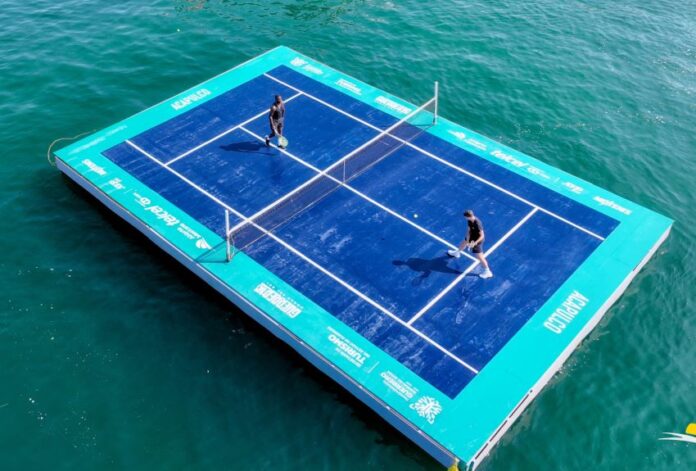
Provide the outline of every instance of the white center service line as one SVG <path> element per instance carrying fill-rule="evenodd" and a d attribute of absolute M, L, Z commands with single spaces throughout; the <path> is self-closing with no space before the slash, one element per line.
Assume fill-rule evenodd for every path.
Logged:
<path fill-rule="evenodd" d="M 337 179 L 330 175 L 325 175 L 333 181 L 384 211 L 403 221 L 437 241 L 446 246 L 454 249 L 458 248 L 454 244 L 445 240 L 421 226 L 417 224 L 388 207 L 380 203 L 351 186 Z M 320 169 L 307 162 L 284 149 L 281 149 L 273 145 L 278 151 L 308 168 L 318 173 L 323 173 Z M 254 137 L 260 141 L 265 141 L 262 137 L 249 130 L 242 126 L 239 129 Z M 465 255 L 475 261 L 475 258 L 466 252 Z"/>
<path fill-rule="evenodd" d="M 269 237 L 328 276 L 332 279 L 400 324 L 460 364 L 477 375 L 479 371 L 440 345 L 436 342 L 401 319 L 360 291 L 317 263 L 313 260 L 280 238 L 257 225 L 251 220 L 238 211 L 190 180 L 180 173 L 166 165 L 131 141 L 127 139 L 125 142 L 140 153 L 176 176 L 221 206 L 245 221 L 249 224 L 253 225 L 263 232 Z"/>
<path fill-rule="evenodd" d="M 457 171 L 467 175 L 532 207 L 559 220 L 600 240 L 604 240 L 603 237 L 571 221 L 528 200 L 485 179 L 423 149 L 416 145 L 397 136 L 389 134 L 390 136 L 417 151 Z M 266 77 L 302 94 L 313 100 L 326 106 L 368 127 L 381 132 L 380 128 L 329 103 L 289 84 L 265 72 Z"/>
<path fill-rule="evenodd" d="M 411 325 L 448 293 L 472 271 L 479 263 L 478 260 L 473 263 L 442 291 L 429 302 L 408 321 L 407 324 Z M 513 234 L 528 220 L 540 209 L 535 207 L 523 218 L 496 242 L 485 254 L 486 257 L 493 253 L 499 246 Z"/>
<path fill-rule="evenodd" d="M 268 108 L 243 122 L 215 136 L 166 162 L 164 165 L 168 166 L 177 161 L 206 146 L 218 139 L 230 133 L 268 113 Z M 299 92 L 285 100 L 286 103 L 304 94 Z"/>

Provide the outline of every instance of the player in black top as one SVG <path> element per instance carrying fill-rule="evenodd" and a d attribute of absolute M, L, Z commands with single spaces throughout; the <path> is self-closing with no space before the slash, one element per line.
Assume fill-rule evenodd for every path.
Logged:
<path fill-rule="evenodd" d="M 491 278 L 493 275 L 484 254 L 483 243 L 485 239 L 485 235 L 482 222 L 475 216 L 472 210 L 466 210 L 463 215 L 467 220 L 467 233 L 464 239 L 460 244 L 458 249 L 452 249 L 448 251 L 448 255 L 456 258 L 460 257 L 463 250 L 468 249 L 475 255 L 485 270 L 479 276 L 482 278 Z"/>
<path fill-rule="evenodd" d="M 266 146 L 270 146 L 270 139 L 276 136 L 282 136 L 285 112 L 285 106 L 281 96 L 279 95 L 275 95 L 275 100 L 270 109 L 269 116 L 270 129 L 271 131 L 269 135 L 265 137 L 265 142 Z M 278 147 L 282 149 L 285 146 L 279 145 Z"/>

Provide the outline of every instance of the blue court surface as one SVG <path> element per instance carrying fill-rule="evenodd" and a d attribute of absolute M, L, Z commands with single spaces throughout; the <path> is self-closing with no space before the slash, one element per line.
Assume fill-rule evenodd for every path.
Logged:
<path fill-rule="evenodd" d="M 668 234 L 672 221 L 437 116 L 437 96 L 419 107 L 319 63 L 282 46 L 56 153 L 60 169 L 362 400 L 444 464 L 475 467 L 594 326 Z M 463 210 L 472 208 L 485 227 L 484 251 L 495 277 L 482 279 L 480 262 L 468 251 L 456 260 L 445 253 L 458 245 L 467 230 Z M 268 110 L 276 93 L 286 101 L 285 136 L 290 140 L 287 149 L 264 145 L 264 136 L 269 133 Z"/>

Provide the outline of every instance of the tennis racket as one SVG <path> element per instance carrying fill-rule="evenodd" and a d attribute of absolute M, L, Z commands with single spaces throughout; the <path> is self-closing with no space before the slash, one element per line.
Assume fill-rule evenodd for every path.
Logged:
<path fill-rule="evenodd" d="M 278 138 L 278 145 L 281 147 L 287 147 L 289 142 L 288 142 L 287 138 L 281 135 L 279 135 Z"/>

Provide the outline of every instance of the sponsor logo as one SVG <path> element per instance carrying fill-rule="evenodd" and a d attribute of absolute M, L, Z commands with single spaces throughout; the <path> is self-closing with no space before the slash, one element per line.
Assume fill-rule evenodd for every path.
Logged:
<path fill-rule="evenodd" d="M 173 226 L 179 224 L 180 220 L 167 211 L 159 205 L 151 205 L 151 199 L 133 191 L 133 195 L 137 203 L 144 208 L 144 210 L 151 213 L 157 217 L 157 219 L 162 221 L 168 226 Z"/>
<path fill-rule="evenodd" d="M 466 140 L 467 143 L 476 148 L 483 151 L 487 150 L 487 146 L 483 143 L 473 138 L 470 138 Z"/>
<path fill-rule="evenodd" d="M 168 226 L 173 226 L 179 224 L 179 219 L 174 216 L 158 205 L 146 206 L 145 210 L 155 215 L 157 219 L 162 221 Z"/>
<path fill-rule="evenodd" d="M 411 109 L 392 100 L 386 97 L 379 95 L 375 100 L 375 102 L 384 106 L 392 110 L 402 114 L 407 114 L 411 112 Z"/>
<path fill-rule="evenodd" d="M 619 205 L 613 201 L 603 198 L 599 196 L 592 198 L 601 205 L 604 206 L 609 207 L 613 209 L 626 215 L 631 215 L 632 211 Z"/>
<path fill-rule="evenodd" d="M 556 334 L 560 334 L 581 311 L 586 306 L 589 301 L 590 300 L 575 289 L 565 300 L 547 319 L 543 324 L 545 328 Z"/>
<path fill-rule="evenodd" d="M 313 74 L 320 75 L 324 74 L 322 73 L 324 72 L 320 69 L 314 66 L 308 64 L 304 66 L 303 69 L 304 70 Z"/>
<path fill-rule="evenodd" d="M 464 141 L 466 138 L 467 137 L 465 133 L 460 131 L 455 131 L 449 130 L 448 132 L 452 135 L 459 140 Z"/>
<path fill-rule="evenodd" d="M 696 423 L 691 423 L 687 426 L 684 434 L 669 432 L 663 432 L 665 436 L 658 440 L 673 441 L 679 441 L 696 444 Z"/>
<path fill-rule="evenodd" d="M 290 61 L 291 65 L 300 68 L 310 73 L 318 75 L 322 75 L 323 71 L 317 67 L 310 64 L 305 60 L 301 58 L 297 57 Z"/>
<path fill-rule="evenodd" d="M 272 286 L 266 283 L 262 282 L 253 290 L 265 299 L 271 304 L 289 317 L 294 318 L 302 312 L 302 308 L 296 303 L 288 298 L 281 292 L 277 290 Z"/>
<path fill-rule="evenodd" d="M 82 162 L 89 170 L 94 172 L 101 176 L 105 176 L 107 173 L 104 169 L 104 168 L 96 164 L 92 161 L 89 159 L 84 159 Z"/>
<path fill-rule="evenodd" d="M 212 246 L 203 238 L 201 238 L 197 240 L 195 244 L 197 248 L 204 250 L 208 250 L 212 249 Z"/>
<path fill-rule="evenodd" d="M 194 230 L 182 222 L 176 230 L 187 238 L 191 240 L 195 240 L 202 239 L 202 236 Z"/>
<path fill-rule="evenodd" d="M 573 183 L 569 182 L 565 182 L 564 181 L 563 186 L 567 188 L 572 192 L 576 194 L 580 194 L 584 192 L 583 188 Z"/>
<path fill-rule="evenodd" d="M 550 176 L 540 169 L 535 167 L 529 166 L 526 170 L 531 174 L 538 176 L 545 179 L 550 179 Z"/>
<path fill-rule="evenodd" d="M 402 380 L 390 371 L 383 371 L 380 375 L 385 385 L 406 400 L 410 400 L 417 394 L 418 390 L 410 383 Z"/>
<path fill-rule="evenodd" d="M 143 196 L 136 192 L 134 192 L 133 195 L 137 203 L 144 207 L 148 206 L 151 202 L 151 201 L 148 197 Z"/>
<path fill-rule="evenodd" d="M 128 127 L 125 125 L 120 125 L 108 131 L 102 136 L 96 138 L 85 144 L 74 149 L 70 151 L 69 155 L 73 155 L 96 145 L 104 141 L 106 137 L 109 137 L 126 129 Z"/>
<path fill-rule="evenodd" d="M 490 155 L 511 165 L 517 168 L 526 168 L 527 172 L 533 175 L 546 179 L 552 179 L 547 173 L 540 169 L 532 166 L 528 163 L 521 160 L 511 155 L 501 151 L 498 149 L 494 149 L 490 154 Z M 468 142 L 472 145 L 475 145 L 468 141 Z"/>
<path fill-rule="evenodd" d="M 291 65 L 295 66 L 296 67 L 301 67 L 308 63 L 304 60 L 298 57 L 295 58 L 291 60 Z"/>
<path fill-rule="evenodd" d="M 354 93 L 358 95 L 362 95 L 362 90 L 355 84 L 342 78 L 337 81 L 336 82 L 337 85 Z"/>
<path fill-rule="evenodd" d="M 107 132 L 106 133 L 107 138 L 108 137 L 120 132 L 123 130 L 124 130 L 128 127 L 125 125 L 121 125 L 114 128 L 112 129 Z"/>
<path fill-rule="evenodd" d="M 116 189 L 118 190 L 122 190 L 126 187 L 123 184 L 121 179 L 119 178 L 113 178 L 113 179 L 108 182 L 108 183 Z"/>
<path fill-rule="evenodd" d="M 506 162 L 514 166 L 520 168 L 525 168 L 528 164 L 518 159 L 511 155 L 505 153 L 497 149 L 493 151 L 489 154 L 498 159 Z"/>
<path fill-rule="evenodd" d="M 68 155 L 72 155 L 80 152 L 96 145 L 100 143 L 106 139 L 102 136 L 95 139 L 86 144 L 85 144 L 74 149 Z"/>
<path fill-rule="evenodd" d="M 349 340 L 343 335 L 331 327 L 327 327 L 329 331 L 328 340 L 336 346 L 336 351 L 355 365 L 361 367 L 365 364 L 365 361 L 369 359 L 370 355 L 362 349 Z"/>
<path fill-rule="evenodd" d="M 449 130 L 448 132 L 456 138 L 461 141 L 465 142 L 474 147 L 480 150 L 486 151 L 487 147 L 485 143 L 483 143 L 473 138 L 467 138 L 467 135 L 463 132 L 459 131 L 455 131 Z"/>
<path fill-rule="evenodd" d="M 418 414 L 420 416 L 426 419 L 430 424 L 434 424 L 436 418 L 442 411 L 442 406 L 435 398 L 428 396 L 421 396 L 416 402 L 409 405 L 410 408 L 415 410 Z"/>
<path fill-rule="evenodd" d="M 205 97 L 211 95 L 211 93 L 208 89 L 202 88 L 191 94 L 181 99 L 174 101 L 171 105 L 174 110 L 179 110 L 189 106 L 193 103 L 200 100 Z"/>

